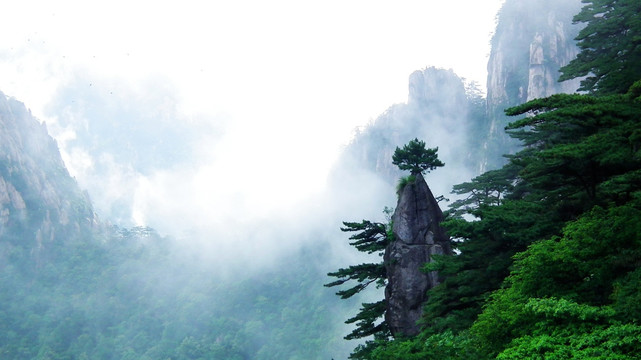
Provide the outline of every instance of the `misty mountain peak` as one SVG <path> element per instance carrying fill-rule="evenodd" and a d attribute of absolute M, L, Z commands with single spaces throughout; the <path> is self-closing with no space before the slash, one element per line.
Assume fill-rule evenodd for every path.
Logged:
<path fill-rule="evenodd" d="M 398 169 L 391 161 L 394 148 L 415 138 L 425 139 L 429 147 L 439 147 L 439 152 L 447 166 L 441 173 L 454 172 L 463 173 L 469 159 L 466 146 L 468 127 L 473 121 L 471 111 L 473 104 L 467 96 L 463 80 L 452 71 L 433 67 L 429 67 L 413 72 L 409 77 L 409 93 L 408 102 L 393 105 L 355 136 L 352 142 L 347 148 L 342 161 L 351 156 L 360 167 L 378 174 L 388 183 L 393 184 L 401 175 Z"/>
<path fill-rule="evenodd" d="M 465 89 L 461 80 L 451 69 L 447 70 L 434 67 L 429 67 L 422 70 L 418 70 L 412 73 L 409 78 L 409 86 L 408 105 L 413 106 L 426 106 L 437 102 L 442 103 L 445 98 L 450 100 L 446 103 L 452 106 L 464 105 L 466 101 Z"/>

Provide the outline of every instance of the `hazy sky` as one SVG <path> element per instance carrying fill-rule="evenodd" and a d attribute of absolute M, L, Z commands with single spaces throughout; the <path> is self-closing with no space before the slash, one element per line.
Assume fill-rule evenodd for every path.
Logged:
<path fill-rule="evenodd" d="M 406 101 L 409 73 L 430 66 L 451 68 L 460 76 L 484 85 L 490 38 L 502 0 L 342 1 L 130 1 L 20 1 L 3 4 L 0 20 L 0 91 L 24 102 L 36 116 L 48 123 L 50 131 L 56 136 L 70 171 L 85 188 L 89 188 L 98 208 L 108 205 L 109 191 L 117 191 L 128 181 L 138 220 L 162 228 L 161 217 L 179 214 L 192 218 L 205 215 L 250 213 L 263 219 L 276 211 L 285 213 L 305 197 L 304 193 L 322 188 L 326 174 L 341 146 L 348 142 L 355 127 L 364 125 L 392 104 Z M 137 102 L 143 110 L 171 108 L 171 121 L 184 122 L 185 126 L 206 123 L 219 130 L 215 138 L 206 134 L 194 147 L 202 151 L 202 156 L 188 166 L 177 165 L 143 175 L 126 164 L 114 164 L 117 171 L 96 190 L 87 183 L 98 179 L 88 171 L 99 161 L 80 149 L 66 148 L 66 141 L 78 135 L 74 127 L 55 127 L 62 117 L 75 124 L 91 124 L 91 117 L 104 109 L 79 111 L 70 98 L 91 91 L 95 99 L 111 99 L 112 107 L 135 107 Z M 293 178 L 305 178 L 305 188 L 293 186 Z M 114 161 L 107 153 L 100 161 Z"/>

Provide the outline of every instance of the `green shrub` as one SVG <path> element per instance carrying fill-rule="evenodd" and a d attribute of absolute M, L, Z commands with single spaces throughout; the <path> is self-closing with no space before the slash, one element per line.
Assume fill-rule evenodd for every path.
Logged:
<path fill-rule="evenodd" d="M 416 179 L 415 175 L 408 175 L 410 176 L 401 177 L 398 182 L 396 189 L 396 193 L 400 196 L 401 191 L 402 192 L 406 185 L 414 183 Z"/>

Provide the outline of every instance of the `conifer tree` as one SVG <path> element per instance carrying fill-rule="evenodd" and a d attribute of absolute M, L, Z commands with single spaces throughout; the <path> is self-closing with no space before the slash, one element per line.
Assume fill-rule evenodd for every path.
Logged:
<path fill-rule="evenodd" d="M 593 93 L 597 95 L 622 94 L 637 80 L 641 79 L 641 19 L 641 0 L 582 0 L 586 4 L 574 18 L 574 23 L 582 23 L 586 25 L 580 32 L 576 39 L 581 50 L 577 57 L 566 66 L 561 69 L 562 74 L 559 81 L 588 76 L 582 80 L 579 90 Z"/>
<path fill-rule="evenodd" d="M 347 320 L 346 323 L 356 325 L 355 329 L 344 338 L 348 340 L 366 338 L 372 336 L 373 340 L 366 341 L 364 345 L 359 345 L 350 356 L 351 359 L 370 359 L 372 351 L 381 343 L 391 338 L 391 332 L 384 318 L 387 307 L 386 299 L 371 303 L 363 303 L 358 314 Z M 343 299 L 347 299 L 361 292 L 373 284 L 378 288 L 387 286 L 387 275 L 384 262 L 380 261 L 349 266 L 327 274 L 338 279 L 325 285 L 327 287 L 339 286 L 349 282 L 354 285 L 335 293 Z M 343 222 L 342 231 L 355 233 L 349 239 L 351 245 L 360 251 L 370 254 L 376 254 L 382 257 L 387 246 L 393 239 L 391 221 L 387 224 L 378 223 L 367 220 L 359 222 Z M 393 157 L 393 163 L 403 170 L 410 170 L 413 176 L 445 165 L 437 157 L 438 148 L 430 149 L 425 149 L 425 142 L 414 139 L 407 144 L 401 149 L 397 147 Z M 391 209 L 386 208 L 385 212 L 390 216 Z"/>
<path fill-rule="evenodd" d="M 335 272 L 328 273 L 328 275 L 339 279 L 324 285 L 329 287 L 339 286 L 349 282 L 357 282 L 351 287 L 335 293 L 343 299 L 348 299 L 364 290 L 373 284 L 378 288 L 383 287 L 387 284 L 387 276 L 383 260 L 372 263 L 365 263 L 342 268 Z M 391 238 L 390 227 L 385 224 L 364 220 L 360 222 L 343 222 L 342 231 L 356 233 L 349 237 L 350 244 L 360 251 L 370 254 L 376 254 L 382 257 L 384 251 Z M 360 339 L 373 336 L 375 340 L 387 340 L 391 335 L 388 326 L 383 319 L 386 308 L 385 299 L 372 303 L 362 303 L 362 307 L 356 315 L 345 322 L 349 324 L 355 324 L 356 328 L 349 334 L 345 336 L 346 340 Z M 355 359 L 366 359 L 374 344 L 371 340 L 364 345 L 358 346 L 349 358 Z"/>
<path fill-rule="evenodd" d="M 438 147 L 434 148 L 425 148 L 425 142 L 415 138 L 401 148 L 397 147 L 393 155 L 393 164 L 398 166 L 402 170 L 409 170 L 412 175 L 416 175 L 434 170 L 435 168 L 445 166 L 437 157 Z"/>
<path fill-rule="evenodd" d="M 563 70 L 563 80 L 586 76 L 581 88 L 590 95 L 554 95 L 505 110 L 508 115 L 527 115 L 506 127 L 511 136 L 521 140 L 524 147 L 516 154 L 508 156 L 509 163 L 501 169 L 489 172 L 454 188 L 455 193 L 468 196 L 458 201 L 444 224 L 460 253 L 456 256 L 439 258 L 425 267 L 428 271 L 438 270 L 447 278 L 430 292 L 425 310 L 424 329 L 416 338 L 396 340 L 379 346 L 372 353 L 371 360 L 405 359 L 467 359 L 588 358 L 633 359 L 641 352 L 641 296 L 638 290 L 641 286 L 641 243 L 638 236 L 641 211 L 641 105 L 641 3 L 637 0 L 582 0 L 586 5 L 574 21 L 588 23 L 579 36 L 581 54 Z"/>

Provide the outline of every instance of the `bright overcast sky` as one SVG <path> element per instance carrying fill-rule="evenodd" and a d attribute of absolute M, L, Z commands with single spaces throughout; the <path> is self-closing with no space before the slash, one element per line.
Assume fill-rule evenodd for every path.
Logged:
<path fill-rule="evenodd" d="M 230 144 L 248 140 L 255 143 L 261 160 L 283 156 L 293 147 L 306 150 L 295 151 L 296 160 L 311 163 L 299 170 L 321 178 L 341 145 L 348 141 L 354 127 L 364 125 L 392 104 L 406 101 L 409 73 L 430 66 L 451 68 L 460 76 L 484 85 L 490 37 L 495 25 L 495 16 L 503 0 L 337 1 L 333 0 L 313 1 L 189 1 L 35 1 L 22 0 L 3 3 L 0 21 L 0 90 L 23 101 L 42 120 L 48 121 L 45 109 L 58 89 L 75 74 L 85 73 L 88 79 L 116 79 L 136 90 L 147 79 L 160 79 L 172 88 L 180 102 L 179 108 L 186 115 L 222 116 L 229 121 L 226 141 Z M 271 169 L 286 175 L 288 165 Z"/>
<path fill-rule="evenodd" d="M 0 89 L 27 102 L 34 111 L 49 99 L 36 97 L 56 86 L 73 67 L 83 67 L 107 77 L 119 77 L 134 80 L 159 73 L 172 81 L 184 99 L 186 111 L 234 112 L 246 107 L 249 99 L 255 106 L 282 107 L 285 103 L 342 118 L 344 113 L 354 118 L 349 125 L 363 123 L 393 103 L 406 100 L 408 75 L 413 71 L 428 66 L 451 68 L 461 76 L 484 83 L 490 36 L 501 0 L 395 1 L 282 1 L 100 1 L 22 1 L 5 3 L 0 15 L 2 75 Z"/>

